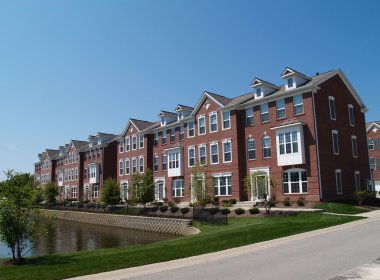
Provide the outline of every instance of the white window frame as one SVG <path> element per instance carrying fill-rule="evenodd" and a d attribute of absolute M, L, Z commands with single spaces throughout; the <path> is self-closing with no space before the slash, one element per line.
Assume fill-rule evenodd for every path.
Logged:
<path fill-rule="evenodd" d="M 261 123 L 266 123 L 270 121 L 269 110 L 269 103 L 265 103 L 260 105 L 260 117 Z M 267 118 L 265 121 L 264 117 Z M 266 111 L 263 110 L 267 109 L 266 110 Z"/>
<path fill-rule="evenodd" d="M 124 141 L 125 141 L 123 138 L 121 141 L 120 139 L 119 146 L 119 153 L 123 153 L 124 151 Z"/>
<path fill-rule="evenodd" d="M 119 176 L 123 176 L 124 174 L 124 161 L 123 160 L 119 160 Z"/>
<path fill-rule="evenodd" d="M 335 155 L 339 155 L 339 134 L 337 130 L 332 130 L 332 142 L 333 154 Z M 335 148 L 335 140 L 334 135 L 336 135 L 336 145 L 337 151 Z"/>
<path fill-rule="evenodd" d="M 232 129 L 231 128 L 231 118 L 230 111 L 223 111 L 225 112 L 221 112 L 222 116 L 222 130 Z M 225 118 L 227 114 L 228 114 L 228 118 Z M 226 125 L 228 122 L 228 126 Z"/>
<path fill-rule="evenodd" d="M 137 148 L 137 135 L 133 135 L 132 138 L 132 150 L 136 150 Z"/>
<path fill-rule="evenodd" d="M 155 132 L 154 135 L 154 144 L 153 142 L 154 146 L 158 146 L 159 136 L 158 137 L 158 132 Z"/>
<path fill-rule="evenodd" d="M 128 158 L 129 159 L 125 159 L 125 174 L 128 175 L 130 174 L 130 159 Z"/>
<path fill-rule="evenodd" d="M 368 149 L 370 150 L 374 150 L 374 139 L 370 138 L 368 140 Z"/>
<path fill-rule="evenodd" d="M 293 168 L 291 169 L 285 170 L 282 175 L 283 186 L 282 187 L 282 191 L 284 195 L 293 194 L 308 194 L 309 186 L 307 178 L 307 171 L 304 169 L 297 168 Z M 297 172 L 298 174 L 298 182 L 296 181 L 292 182 L 291 179 L 291 173 L 295 173 Z M 300 192 L 292 192 L 292 183 L 298 183 L 299 191 Z M 306 174 L 306 181 L 302 180 L 302 173 L 305 172 Z M 303 183 L 306 183 L 306 193 L 303 189 Z M 288 181 L 284 181 L 284 174 L 287 174 L 287 177 Z M 287 185 L 288 191 L 289 192 L 285 192 L 285 184 Z"/>
<path fill-rule="evenodd" d="M 271 158 L 272 154 L 271 143 L 271 137 L 268 135 L 266 135 L 262 137 L 262 155 L 264 159 L 269 158 Z M 263 140 L 265 139 L 269 139 L 269 146 L 265 146 L 263 145 L 267 142 Z M 269 154 L 270 152 L 269 156 L 265 156 L 265 149 L 269 149 Z"/>
<path fill-rule="evenodd" d="M 130 151 L 131 146 L 130 137 L 129 136 L 125 138 L 125 151 L 128 152 Z"/>
<path fill-rule="evenodd" d="M 341 169 L 336 169 L 335 172 L 335 177 L 336 187 L 337 193 L 338 195 L 343 193 L 342 175 L 342 173 L 341 175 L 342 171 Z M 340 185 L 340 191 L 339 188 L 339 183 Z M 338 175 L 339 173 L 339 177 Z"/>
<path fill-rule="evenodd" d="M 247 139 L 247 160 L 251 161 L 252 160 L 256 160 L 256 144 L 255 139 L 251 137 Z M 253 141 L 253 147 L 255 148 L 251 149 L 250 150 L 250 146 L 249 142 L 250 142 Z M 253 158 L 250 158 L 250 152 L 252 152 L 253 150 L 254 156 Z"/>
<path fill-rule="evenodd" d="M 162 161 L 161 165 L 162 167 L 162 171 L 166 171 L 168 168 L 168 158 L 167 154 L 164 153 L 162 156 Z"/>
<path fill-rule="evenodd" d="M 154 157 L 153 164 L 153 170 L 154 172 L 158 172 L 159 170 L 159 158 L 156 154 Z"/>
<path fill-rule="evenodd" d="M 163 130 L 161 133 L 161 143 L 162 145 L 166 145 L 168 141 L 167 140 L 167 130 Z"/>
<path fill-rule="evenodd" d="M 219 164 L 219 151 L 218 142 L 211 142 L 210 145 L 210 163 L 211 165 L 218 164 Z M 217 160 L 215 163 L 213 160 L 213 155 L 216 155 Z M 213 146 L 216 146 L 216 154 L 214 153 L 213 152 Z"/>
<path fill-rule="evenodd" d="M 71 197 L 72 199 L 76 199 L 77 197 L 77 187 L 76 186 L 72 186 L 71 189 Z"/>
<path fill-rule="evenodd" d="M 304 114 L 304 107 L 303 96 L 304 95 L 301 94 L 293 96 L 293 112 L 294 116 L 296 116 Z M 296 108 L 300 106 L 302 108 L 302 112 L 298 113 L 296 113 Z M 299 98 L 300 98 L 302 102 L 296 103 L 296 99 Z"/>
<path fill-rule="evenodd" d="M 138 158 L 134 157 L 132 159 L 132 174 L 136 174 L 137 172 L 137 159 Z"/>
<path fill-rule="evenodd" d="M 360 191 L 360 182 L 361 180 L 360 175 L 360 171 L 355 171 L 354 174 L 355 182 L 355 186 L 356 192 Z"/>
<path fill-rule="evenodd" d="M 205 144 L 201 144 L 198 146 L 199 158 L 199 165 L 204 166 L 202 165 L 207 165 L 207 148 Z M 202 158 L 201 151 L 204 151 L 204 155 L 205 161 L 206 162 L 202 163 Z"/>
<path fill-rule="evenodd" d="M 336 112 L 335 101 L 335 97 L 331 96 L 328 96 L 329 102 L 329 111 L 330 119 L 332 120 L 336 120 Z"/>
<path fill-rule="evenodd" d="M 176 179 L 172 181 L 172 197 L 184 197 L 185 195 L 185 187 L 184 180 L 182 179 Z M 177 195 L 177 190 L 179 190 L 179 195 Z M 176 184 L 179 183 L 181 184 Z"/>
<path fill-rule="evenodd" d="M 144 156 L 139 156 L 139 173 L 144 173 Z"/>
<path fill-rule="evenodd" d="M 253 107 L 249 107 L 251 108 L 246 108 L 245 112 L 246 118 L 245 117 L 246 126 L 251 126 L 255 124 L 254 119 L 254 111 Z"/>
<path fill-rule="evenodd" d="M 92 186 L 92 190 L 93 198 L 99 198 L 99 193 L 100 189 L 98 184 L 96 184 Z"/>
<path fill-rule="evenodd" d="M 182 125 L 180 126 L 179 127 L 179 141 L 183 141 L 185 138 L 185 133 L 184 126 Z"/>
<path fill-rule="evenodd" d="M 210 133 L 214 133 L 218 131 L 218 120 L 217 113 L 215 112 L 211 112 L 209 115 L 209 131 Z M 214 131 L 213 129 L 213 124 L 215 127 Z M 215 118 L 215 119 L 212 118 L 216 117 Z"/>
<path fill-rule="evenodd" d="M 290 79 L 289 77 L 286 81 L 287 87 L 287 89 L 289 89 L 295 88 L 295 81 L 293 77 L 292 77 Z M 291 81 L 291 86 L 289 86 L 290 84 Z"/>
<path fill-rule="evenodd" d="M 179 152 L 170 152 L 168 156 L 168 169 L 178 169 L 180 166 L 180 156 Z"/>
<path fill-rule="evenodd" d="M 139 149 L 143 149 L 144 147 L 144 134 L 139 134 Z"/>
<path fill-rule="evenodd" d="M 222 141 L 223 153 L 223 163 L 231 163 L 233 159 L 232 148 L 232 143 L 231 139 L 227 139 Z M 228 162 L 226 159 L 226 148 L 225 150 L 226 144 L 229 144 L 229 147 L 230 159 Z"/>
<path fill-rule="evenodd" d="M 204 115 L 200 116 L 198 118 L 198 135 L 205 135 L 206 133 L 206 119 Z M 200 124 L 200 120 L 203 119 L 204 124 L 202 127 Z M 204 128 L 204 132 L 202 134 L 201 132 L 201 128 Z"/>
<path fill-rule="evenodd" d="M 354 106 L 352 104 L 348 104 L 348 108 L 349 120 L 350 126 L 354 127 L 355 125 L 354 109 Z"/>
<path fill-rule="evenodd" d="M 288 131 L 284 133 L 280 133 L 278 136 L 278 142 L 279 140 L 278 146 L 279 144 L 279 150 L 278 150 L 280 155 L 284 155 L 298 153 L 300 152 L 299 145 L 299 143 L 300 139 L 299 139 L 297 131 L 296 130 L 294 131 Z M 287 149 L 288 145 L 290 145 L 290 151 L 289 153 Z M 281 153 L 281 147 L 283 147 L 283 153 Z M 289 139 L 287 139 L 287 134 L 289 137 Z"/>
<path fill-rule="evenodd" d="M 351 137 L 352 151 L 353 158 L 358 158 L 358 150 L 357 141 L 357 137 L 356 135 L 352 135 Z"/>
<path fill-rule="evenodd" d="M 282 99 L 276 100 L 276 118 L 278 119 L 282 119 L 286 118 L 286 111 L 285 100 L 284 98 Z M 279 116 L 279 112 L 282 112 L 282 110 L 284 115 L 282 116 L 283 117 Z M 283 103 L 283 107 L 279 107 L 279 105 L 282 105 L 278 103 L 282 102 Z"/>
<path fill-rule="evenodd" d="M 194 121 L 189 121 L 187 124 L 188 138 L 192 138 L 195 137 L 195 126 Z M 192 124 L 192 128 L 190 128 L 190 123 Z M 190 135 L 190 131 L 192 131 L 192 135 Z"/>
<path fill-rule="evenodd" d="M 170 131 L 170 143 L 172 143 L 176 142 L 176 131 L 175 127 L 173 128 L 171 128 Z"/>
<path fill-rule="evenodd" d="M 188 148 L 188 167 L 194 167 L 196 164 L 196 150 L 195 146 L 191 146 L 189 147 Z M 190 150 L 194 151 L 193 152 L 194 163 L 192 166 L 191 161 L 192 157 L 190 157 Z"/>
<path fill-rule="evenodd" d="M 232 196 L 232 174 L 230 173 L 226 173 L 228 174 L 223 174 L 213 175 L 213 192 L 215 197 L 223 196 Z M 226 194 L 221 194 L 221 188 L 224 187 L 226 188 Z M 225 184 L 223 187 L 221 184 L 221 178 L 225 178 Z M 217 182 L 217 185 L 214 183 Z"/>

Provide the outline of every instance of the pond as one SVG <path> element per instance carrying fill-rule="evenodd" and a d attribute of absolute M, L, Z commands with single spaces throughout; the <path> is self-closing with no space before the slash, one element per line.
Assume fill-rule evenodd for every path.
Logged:
<path fill-rule="evenodd" d="M 76 222 L 60 220 L 55 220 L 48 224 L 44 221 L 40 221 L 47 226 L 48 233 L 32 243 L 26 251 L 30 251 L 25 256 L 39 256 L 49 254 L 68 252 L 92 250 L 102 248 L 120 247 L 150 243 L 176 238 L 174 235 L 125 229 L 113 227 L 101 226 Z M 4 244 L 0 242 L 0 258 L 7 258 L 11 257 L 11 252 Z"/>

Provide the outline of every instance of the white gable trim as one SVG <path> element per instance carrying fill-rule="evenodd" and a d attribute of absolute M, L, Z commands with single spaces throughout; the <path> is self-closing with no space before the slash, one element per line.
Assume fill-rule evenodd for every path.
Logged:
<path fill-rule="evenodd" d="M 220 107 L 224 107 L 223 105 L 210 95 L 209 94 L 209 93 L 205 91 L 202 96 L 197 103 L 192 112 L 190 116 L 194 116 L 196 113 L 200 108 L 202 103 L 203 103 L 206 98 L 210 98 L 211 99 Z"/>
<path fill-rule="evenodd" d="M 369 133 L 375 126 L 380 129 L 380 125 L 375 122 L 372 122 L 368 127 L 366 130 L 367 133 Z"/>

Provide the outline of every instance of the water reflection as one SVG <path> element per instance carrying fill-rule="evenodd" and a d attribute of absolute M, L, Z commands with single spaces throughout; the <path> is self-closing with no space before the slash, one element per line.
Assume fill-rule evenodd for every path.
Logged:
<path fill-rule="evenodd" d="M 103 226 L 94 225 L 68 221 L 59 220 L 55 220 L 47 225 L 48 229 L 48 233 L 33 242 L 34 246 L 26 256 L 34 256 L 58 253 L 91 250 L 101 248 L 106 248 L 127 246 L 158 242 L 158 241 L 171 239 L 176 237 L 172 235 L 139 231 Z M 0 243 L 0 258 L 10 258 L 10 251 L 4 246 L 6 245 Z M 41 224 L 47 224 L 42 219 Z"/>

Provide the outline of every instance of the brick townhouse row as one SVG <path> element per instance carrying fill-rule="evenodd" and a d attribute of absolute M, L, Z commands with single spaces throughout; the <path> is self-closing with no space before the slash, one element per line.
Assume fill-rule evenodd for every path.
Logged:
<path fill-rule="evenodd" d="M 42 185 L 50 180 L 56 181 L 61 188 L 61 196 L 68 198 L 98 199 L 103 180 L 109 177 L 116 179 L 120 185 L 122 199 L 128 199 L 133 174 L 143 172 L 148 168 L 152 169 L 155 185 L 155 200 L 174 199 L 183 202 L 195 201 L 196 195 L 192 187 L 195 167 L 205 185 L 213 194 L 221 199 L 235 198 L 239 201 L 254 201 L 258 182 L 252 182 L 251 192 L 247 193 L 244 183 L 246 177 L 255 174 L 256 181 L 260 176 L 264 180 L 270 194 L 281 200 L 287 197 L 294 201 L 301 196 L 310 201 L 346 199 L 352 198 L 355 191 L 367 188 L 371 181 L 365 118 L 366 107 L 342 71 L 338 69 L 310 77 L 288 67 L 280 74 L 284 84 L 279 86 L 256 77 L 251 84 L 251 92 L 232 98 L 205 91 L 194 107 L 178 104 L 173 112 L 161 111 L 156 122 L 130 119 L 119 136 L 100 133 L 96 136 L 90 136 L 88 141 L 73 141 L 58 150 L 47 150 L 40 155 L 40 161 L 35 165 L 36 177 Z M 269 187 L 274 182 L 275 190 Z"/>
<path fill-rule="evenodd" d="M 376 122 L 367 123 L 368 146 L 370 159 L 371 177 L 372 175 L 374 185 L 374 189 L 378 192 L 380 191 L 380 121 L 376 121 Z"/>

